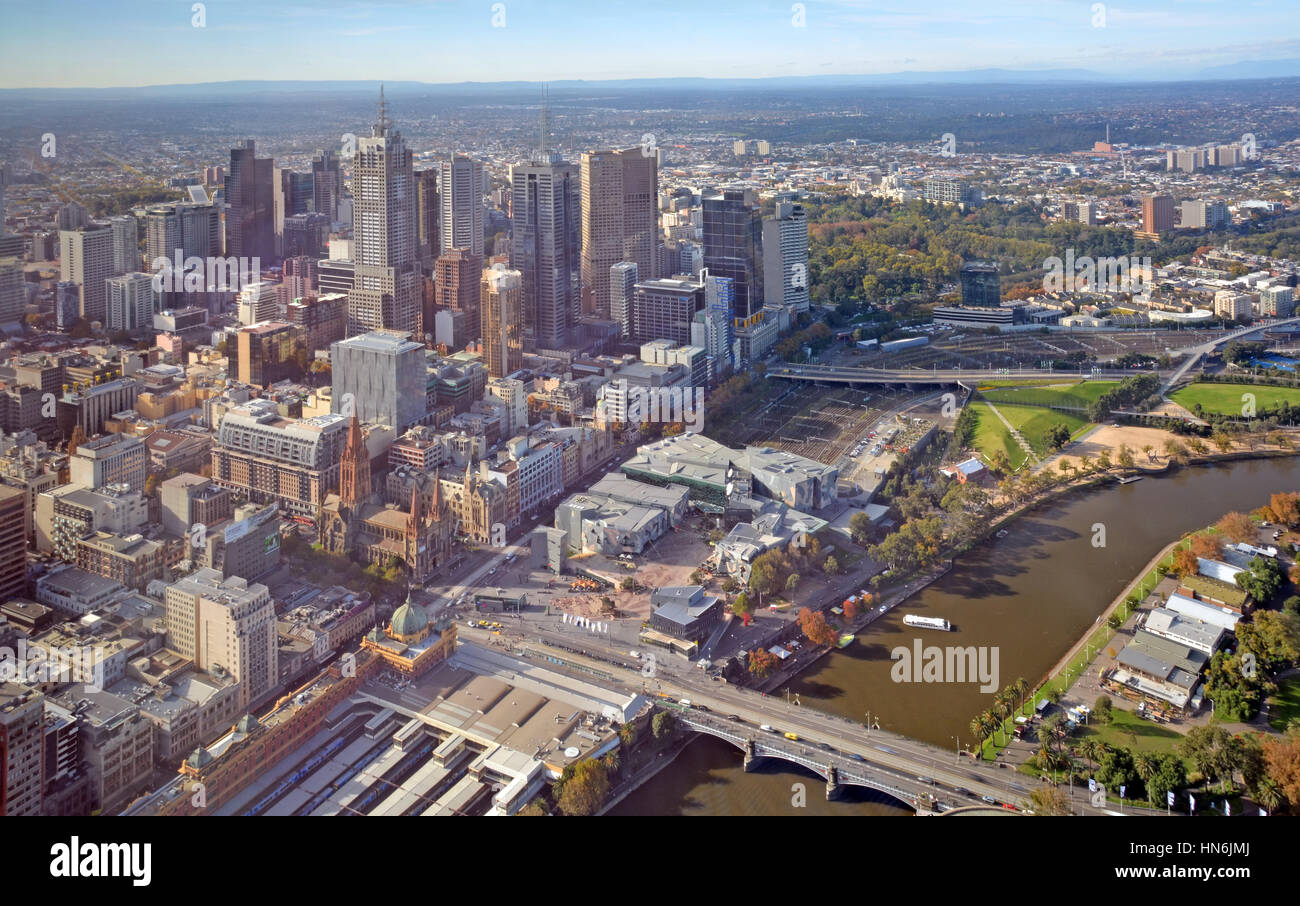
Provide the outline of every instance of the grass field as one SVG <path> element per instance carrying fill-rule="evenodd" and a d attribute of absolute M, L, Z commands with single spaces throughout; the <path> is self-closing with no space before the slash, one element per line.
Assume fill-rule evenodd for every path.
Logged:
<path fill-rule="evenodd" d="M 1104 724 L 1093 722 L 1078 728 L 1077 735 L 1080 740 L 1092 738 L 1113 746 L 1126 748 L 1133 752 L 1162 753 L 1172 753 L 1177 742 L 1183 738 L 1181 734 L 1164 725 L 1137 717 L 1134 713 L 1118 708 L 1112 708 L 1110 722 Z"/>
<path fill-rule="evenodd" d="M 1046 440 L 1047 431 L 1056 423 L 1064 423 L 1069 430 L 1072 439 L 1092 424 L 1086 418 L 1073 413 L 1025 405 L 999 405 L 998 409 L 1024 437 L 1039 457 L 1048 456 L 1051 452 Z M 1008 439 L 1014 446 L 1015 440 Z"/>
<path fill-rule="evenodd" d="M 1300 676 L 1294 676 L 1280 682 L 1278 692 L 1269 699 L 1269 722 L 1272 728 L 1282 733 L 1291 719 L 1300 719 Z"/>
<path fill-rule="evenodd" d="M 1171 399 L 1190 411 L 1198 402 L 1207 413 L 1243 415 L 1243 394 L 1254 394 L 1256 410 L 1270 408 L 1285 401 L 1293 406 L 1300 406 L 1300 388 L 1291 388 L 1236 384 L 1195 383 L 1171 393 Z"/>
<path fill-rule="evenodd" d="M 1040 407 L 1061 406 L 1085 409 L 1110 390 L 1118 386 L 1117 381 L 1087 381 L 1070 384 L 1061 384 L 1046 386 L 992 389 L 982 392 L 982 396 L 996 404 L 1006 403 Z"/>
<path fill-rule="evenodd" d="M 1018 468 L 1028 456 L 1011 436 L 1004 424 L 989 408 L 987 403 L 977 401 L 969 404 L 976 416 L 977 422 L 974 438 L 974 447 L 985 456 L 986 460 L 990 459 L 998 450 L 1006 454 L 1013 468 Z"/>

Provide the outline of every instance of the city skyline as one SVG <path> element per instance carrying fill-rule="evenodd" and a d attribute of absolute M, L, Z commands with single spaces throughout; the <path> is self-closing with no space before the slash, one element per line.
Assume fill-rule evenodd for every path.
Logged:
<path fill-rule="evenodd" d="M 220 81 L 227 70 L 232 39 L 242 47 L 241 75 L 257 80 L 340 78 L 438 83 L 691 77 L 734 78 L 907 73 L 961 73 L 993 67 L 1015 71 L 1082 69 L 1106 78 L 1186 78 L 1216 67 L 1241 67 L 1243 76 L 1270 62 L 1300 74 L 1300 9 L 1279 0 L 1254 0 L 1247 14 L 1224 19 L 1214 2 L 1155 0 L 1135 9 L 1081 0 L 1013 1 L 974 11 L 957 0 L 941 0 L 920 11 L 899 3 L 872 9 L 857 0 L 696 6 L 675 0 L 649 8 L 573 3 L 557 16 L 536 2 L 415 4 L 403 2 L 373 5 L 340 0 L 281 8 L 237 0 L 219 3 L 162 5 L 66 2 L 9 4 L 4 14 L 11 45 L 0 65 L 0 89 L 86 86 L 85 55 L 97 56 L 96 82 L 99 86 L 128 87 Z M 679 12 L 694 35 L 733 35 L 744 40 L 711 43 L 707 54 L 667 53 L 662 43 L 620 41 L 620 34 L 649 34 Z M 103 47 L 156 35 L 149 54 L 103 55 Z M 538 57 L 531 48 L 580 42 L 582 54 Z M 48 16 L 58 16 L 61 54 L 45 53 Z M 333 44 L 348 52 L 305 56 L 301 51 Z M 437 41 L 439 54 L 428 55 L 429 39 Z M 483 42 L 489 42 L 498 52 L 484 55 Z"/>

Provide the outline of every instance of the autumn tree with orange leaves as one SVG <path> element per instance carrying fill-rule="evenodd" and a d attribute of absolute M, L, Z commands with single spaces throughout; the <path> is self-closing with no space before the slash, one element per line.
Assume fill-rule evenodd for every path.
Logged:
<path fill-rule="evenodd" d="M 798 613 L 798 622 L 805 637 L 814 645 L 833 646 L 838 640 L 838 634 L 827 622 L 825 616 L 820 612 L 814 612 L 805 607 Z"/>

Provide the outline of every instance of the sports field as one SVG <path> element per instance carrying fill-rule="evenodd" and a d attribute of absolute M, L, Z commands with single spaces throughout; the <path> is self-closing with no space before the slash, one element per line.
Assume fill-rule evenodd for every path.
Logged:
<path fill-rule="evenodd" d="M 1191 411 L 1198 402 L 1206 413 L 1242 416 L 1248 401 L 1243 395 L 1254 394 L 1254 410 L 1270 409 L 1285 401 L 1292 406 L 1300 406 L 1300 388 L 1293 388 L 1240 384 L 1194 383 L 1172 393 L 1169 398 Z"/>

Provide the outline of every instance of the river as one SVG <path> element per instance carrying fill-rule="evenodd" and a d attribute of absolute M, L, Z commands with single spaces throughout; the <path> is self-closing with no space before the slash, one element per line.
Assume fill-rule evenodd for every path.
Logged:
<path fill-rule="evenodd" d="M 1300 458 L 1282 458 L 1189 467 L 1127 485 L 1074 492 L 1035 509 L 1010 523 L 1007 534 L 959 557 L 953 570 L 864 631 L 850 648 L 830 654 L 789 686 L 804 704 L 864 722 L 868 711 L 881 727 L 944 747 L 970 743 L 968 723 L 992 701 L 974 685 L 892 682 L 890 653 L 896 646 L 911 647 L 918 636 L 927 645 L 989 646 L 998 648 L 999 689 L 1022 675 L 1033 685 L 1092 627 L 1099 615 L 1161 548 L 1185 533 L 1216 521 L 1225 511 L 1257 509 L 1273 492 L 1300 489 Z M 808 782 L 808 814 L 912 814 L 886 799 L 863 793 L 857 798 L 826 804 L 821 782 L 786 765 L 770 765 L 762 772 L 744 774 L 739 750 L 711 737 L 694 741 L 671 766 L 619 804 L 612 814 L 791 814 L 792 784 Z M 955 625 L 952 633 L 928 632 L 903 626 L 904 614 L 944 617 Z"/>

